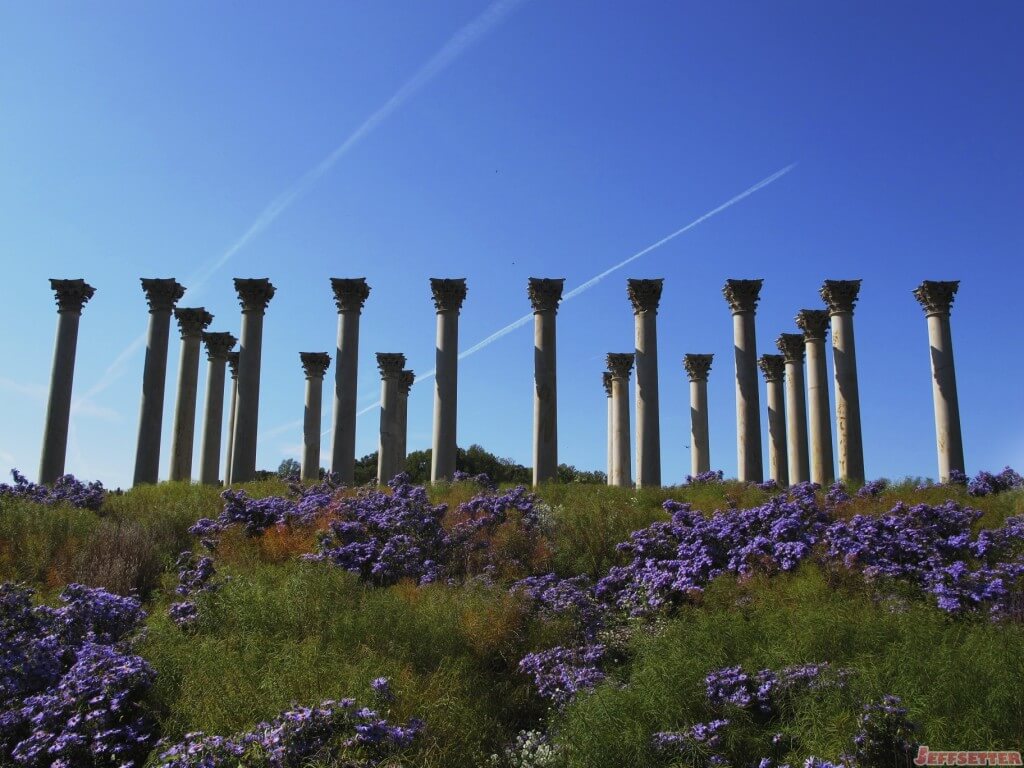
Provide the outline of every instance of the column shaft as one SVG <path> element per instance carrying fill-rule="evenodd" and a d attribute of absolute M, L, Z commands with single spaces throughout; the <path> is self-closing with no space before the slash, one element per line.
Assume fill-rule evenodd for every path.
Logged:
<path fill-rule="evenodd" d="M 146 483 L 155 484 L 158 480 L 158 471 L 169 338 L 171 308 L 151 311 L 147 339 L 147 348 L 145 357 L 140 417 L 133 485 Z"/>
<path fill-rule="evenodd" d="M 738 480 L 746 482 L 761 482 L 763 478 L 762 456 L 755 328 L 754 312 L 740 312 L 734 314 L 734 345 L 736 378 L 737 450 Z"/>
<path fill-rule="evenodd" d="M 842 479 L 864 482 L 865 478 L 854 334 L 852 313 L 833 313 L 831 317 L 832 342 L 833 348 L 836 406 L 836 421 L 838 445 L 839 474 Z"/>
<path fill-rule="evenodd" d="M 276 290 L 268 279 L 247 279 L 235 278 L 235 285 L 242 307 L 237 406 L 234 434 L 231 474 L 232 483 L 248 482 L 254 479 L 256 468 L 258 420 L 264 313 Z"/>
<path fill-rule="evenodd" d="M 553 309 L 534 312 L 534 362 L 533 457 L 533 485 L 557 479 L 558 456 L 557 451 L 557 386 L 556 363 L 556 315 Z"/>
<path fill-rule="evenodd" d="M 784 391 L 784 384 L 782 379 L 767 382 L 768 415 L 770 440 L 769 445 L 769 455 L 770 477 L 783 487 L 789 485 L 789 476 L 787 452 L 787 436 Z"/>
<path fill-rule="evenodd" d="M 397 353 L 378 353 L 377 358 L 381 376 L 381 398 L 380 427 L 378 451 L 378 472 L 377 479 L 379 484 L 386 484 L 399 472 L 400 428 L 401 424 L 399 403 L 401 371 L 405 363 L 404 355 Z"/>
<path fill-rule="evenodd" d="M 233 456 L 234 436 L 236 424 L 237 396 L 237 376 L 233 370 L 232 377 L 231 388 L 230 409 L 227 430 L 227 444 L 225 466 L 225 473 L 224 484 L 226 488 L 232 484 L 231 468 L 233 463 Z"/>
<path fill-rule="evenodd" d="M 303 429 L 304 443 L 301 467 L 301 481 L 319 481 L 320 453 L 321 411 L 322 405 L 322 378 L 313 376 L 306 379 L 304 418 Z"/>
<path fill-rule="evenodd" d="M 803 360 L 786 360 L 786 405 L 788 452 L 788 464 L 791 483 L 808 482 L 810 478 L 808 443 L 807 408 L 806 404 L 804 366 Z"/>
<path fill-rule="evenodd" d="M 690 380 L 691 448 L 691 474 L 695 476 L 710 471 L 709 440 L 709 427 L 707 397 L 707 379 Z"/>
<path fill-rule="evenodd" d="M 459 313 L 467 291 L 465 279 L 443 279 L 431 278 L 431 287 L 437 315 L 436 338 L 435 392 L 433 420 L 431 482 L 450 479 L 455 472 L 457 452 L 457 388 L 458 366 L 458 325 Z"/>
<path fill-rule="evenodd" d="M 215 485 L 220 482 L 220 451 L 223 427 L 224 394 L 227 363 L 231 348 L 235 345 L 237 339 L 229 333 L 210 333 L 203 336 L 207 349 L 209 362 L 203 428 L 202 448 L 200 468 L 200 483 Z"/>
<path fill-rule="evenodd" d="M 952 470 L 965 471 L 965 466 L 949 315 L 933 314 L 927 317 L 931 362 L 936 437 L 940 482 L 948 482 Z"/>
<path fill-rule="evenodd" d="M 169 480 L 174 481 L 190 481 L 191 476 L 196 408 L 200 345 L 200 338 L 196 336 L 189 336 L 182 339 L 176 405 L 173 426 Z"/>
<path fill-rule="evenodd" d="M 40 484 L 51 484 L 64 474 L 76 351 L 80 314 L 72 311 L 62 311 L 59 315 L 48 405 L 47 409 L 39 478 Z"/>
<path fill-rule="evenodd" d="M 637 431 L 636 462 L 637 470 L 637 487 L 657 487 L 661 485 L 660 422 L 659 406 L 656 310 L 651 309 L 635 313 L 636 397 Z"/>
<path fill-rule="evenodd" d="M 821 339 L 806 339 L 808 405 L 809 417 L 811 480 L 823 486 L 831 485 L 835 479 L 833 456 L 827 370 L 825 354 L 825 341 Z"/>
<path fill-rule="evenodd" d="M 336 358 L 332 454 L 332 472 L 337 473 L 342 483 L 351 484 L 354 476 L 356 432 L 358 350 L 360 315 L 358 309 L 339 312 Z"/>
<path fill-rule="evenodd" d="M 633 483 L 631 477 L 630 423 L 629 392 L 628 379 L 615 378 L 613 382 L 613 478 L 612 485 L 623 487 L 632 487 Z"/>

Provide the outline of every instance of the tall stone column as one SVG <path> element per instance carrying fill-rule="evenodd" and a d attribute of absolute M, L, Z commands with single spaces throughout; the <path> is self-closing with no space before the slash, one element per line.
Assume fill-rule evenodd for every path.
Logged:
<path fill-rule="evenodd" d="M 760 357 L 758 361 L 766 382 L 767 390 L 769 433 L 769 458 L 770 478 L 781 486 L 788 486 L 789 480 L 787 453 L 786 422 L 784 392 L 785 359 L 783 355 L 775 355 L 765 354 Z"/>
<path fill-rule="evenodd" d="M 406 468 L 408 423 L 408 398 L 412 387 L 415 381 L 415 373 L 411 370 L 403 370 L 400 375 L 398 393 L 398 429 L 399 441 L 397 453 L 398 459 L 397 472 L 404 472 Z"/>
<path fill-rule="evenodd" d="M 965 467 L 950 324 L 950 311 L 960 281 L 923 281 L 913 292 L 925 312 L 928 328 L 933 386 L 933 397 L 940 482 L 948 482 L 952 470 L 965 471 Z"/>
<path fill-rule="evenodd" d="M 173 481 L 191 481 L 191 475 L 196 409 L 200 343 L 203 332 L 213 320 L 213 315 L 201 308 L 175 308 L 174 314 L 179 326 L 182 341 L 175 412 L 173 427 L 169 479 Z"/>
<path fill-rule="evenodd" d="M 606 371 L 602 373 L 602 380 L 604 388 L 606 392 L 607 406 L 607 460 L 606 483 L 612 485 L 613 451 L 613 416 L 612 381 L 612 375 L 610 371 Z"/>
<path fill-rule="evenodd" d="M 300 477 L 303 482 L 319 480 L 322 395 L 323 378 L 331 360 L 329 353 L 308 352 L 299 354 L 306 379 L 305 402 L 303 432 L 304 438 Z"/>
<path fill-rule="evenodd" d="M 237 399 L 237 383 L 240 354 L 237 350 L 228 353 L 227 360 L 232 380 L 229 417 L 227 428 L 227 446 L 224 470 L 224 487 L 231 486 L 231 470 L 233 455 L 233 443 L 236 419 Z"/>
<path fill-rule="evenodd" d="M 220 447 L 223 428 L 223 419 L 225 368 L 229 355 L 237 340 L 231 333 L 203 333 L 202 338 L 207 350 L 208 370 L 200 467 L 200 483 L 215 485 L 220 482 Z"/>
<path fill-rule="evenodd" d="M 810 467 L 808 449 L 808 434 L 804 368 L 805 343 L 804 334 L 784 333 L 777 338 L 776 345 L 785 358 L 786 369 L 785 376 L 789 479 L 792 484 L 810 481 Z"/>
<path fill-rule="evenodd" d="M 833 484 L 835 477 L 832 447 L 831 420 L 829 405 L 827 369 L 825 354 L 825 340 L 829 325 L 829 319 L 827 310 L 803 309 L 796 316 L 796 325 L 803 330 L 807 360 L 807 380 L 809 423 L 811 480 L 823 486 Z"/>
<path fill-rule="evenodd" d="M 763 279 L 743 280 L 731 279 L 726 281 L 723 293 L 732 311 L 733 318 L 737 405 L 737 455 L 738 477 L 740 481 L 761 482 L 763 477 L 755 323 L 755 312 Z"/>
<path fill-rule="evenodd" d="M 865 477 L 853 319 L 853 313 L 862 280 L 826 280 L 820 290 L 820 294 L 828 306 L 831 325 L 834 366 L 839 474 L 841 479 L 864 483 Z"/>
<path fill-rule="evenodd" d="M 607 358 L 608 368 L 612 375 L 612 396 L 613 408 L 612 431 L 613 446 L 612 485 L 623 487 L 632 487 L 631 472 L 629 386 L 629 379 L 634 360 L 634 353 L 608 353 Z"/>
<path fill-rule="evenodd" d="M 55 293 L 58 310 L 58 321 L 49 397 L 45 423 L 39 477 L 40 484 L 51 484 L 64 474 L 65 463 L 79 322 L 84 304 L 95 294 L 95 289 L 82 279 L 50 279 L 51 288 Z"/>
<path fill-rule="evenodd" d="M 443 279 L 431 278 L 431 288 L 437 315 L 436 364 L 431 477 L 432 482 L 451 478 L 456 468 L 457 444 L 457 384 L 458 362 L 458 318 L 467 290 L 465 279 Z"/>
<path fill-rule="evenodd" d="M 331 283 L 339 316 L 337 338 L 334 403 L 332 437 L 331 472 L 338 475 L 341 483 L 352 484 L 354 476 L 356 436 L 357 386 L 359 327 L 362 308 L 371 290 L 364 278 L 332 278 Z"/>
<path fill-rule="evenodd" d="M 709 432 L 709 424 L 707 398 L 707 382 L 713 359 L 713 354 L 691 354 L 685 354 L 684 364 L 690 383 L 691 444 L 691 475 L 695 476 L 710 471 Z"/>
<path fill-rule="evenodd" d="M 635 317 L 636 401 L 636 449 L 637 487 L 659 487 L 661 483 L 660 430 L 657 343 L 657 312 L 663 288 L 663 279 L 627 279 L 627 295 L 632 305 Z"/>
<path fill-rule="evenodd" d="M 398 467 L 398 452 L 400 445 L 399 430 L 400 426 L 399 409 L 399 383 L 406 360 L 402 353 L 377 353 L 377 362 L 382 381 L 380 419 L 380 433 L 378 453 L 378 465 L 377 482 L 382 485 L 387 483 L 400 471 Z"/>
<path fill-rule="evenodd" d="M 557 479 L 558 458 L 557 453 L 557 386 L 556 363 L 556 315 L 563 289 L 564 279 L 528 278 L 528 293 L 534 313 L 534 367 L 533 480 L 534 485 Z"/>
<path fill-rule="evenodd" d="M 268 279 L 249 279 L 235 278 L 234 282 L 242 310 L 237 408 L 234 432 L 231 477 L 232 484 L 254 480 L 256 467 L 258 416 L 263 328 L 264 313 L 276 290 Z"/>
<path fill-rule="evenodd" d="M 144 370 L 140 417 L 133 485 L 137 486 L 144 483 L 154 484 L 158 482 L 158 473 L 169 337 L 170 317 L 176 303 L 184 296 L 185 288 L 174 279 L 151 279 L 141 278 L 141 284 L 150 308 L 150 314 Z"/>

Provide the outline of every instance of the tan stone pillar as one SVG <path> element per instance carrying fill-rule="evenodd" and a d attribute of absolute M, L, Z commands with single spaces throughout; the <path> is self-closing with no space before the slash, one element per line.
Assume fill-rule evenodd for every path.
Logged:
<path fill-rule="evenodd" d="M 556 316 L 563 289 L 564 279 L 528 278 L 528 293 L 534 313 L 534 362 L 533 485 L 557 479 L 558 456 L 557 451 L 557 389 L 556 356 Z"/>
<path fill-rule="evenodd" d="M 223 428 L 223 419 L 225 368 L 228 356 L 238 340 L 230 333 L 203 333 L 202 338 L 207 350 L 208 370 L 200 467 L 200 483 L 216 485 L 220 483 L 220 446 Z"/>
<path fill-rule="evenodd" d="M 179 369 L 176 405 L 173 425 L 169 480 L 174 481 L 191 481 L 191 473 L 196 409 L 200 346 L 203 331 L 213 321 L 213 315 L 200 306 L 199 308 L 175 308 L 174 314 L 179 326 L 182 342 Z"/>
<path fill-rule="evenodd" d="M 832 484 L 835 479 L 832 445 L 831 418 L 829 404 L 827 368 L 825 354 L 825 340 L 829 326 L 829 319 L 827 310 L 803 309 L 796 316 L 796 324 L 804 333 L 807 362 L 811 481 L 824 486 Z"/>
<path fill-rule="evenodd" d="M 460 310 L 467 293 L 466 279 L 462 278 L 454 279 L 431 278 L 431 288 L 437 315 L 436 364 L 431 477 L 432 482 L 450 479 L 455 472 L 457 451 L 457 385 L 458 363 L 458 322 Z"/>
<path fill-rule="evenodd" d="M 661 487 L 660 426 L 657 344 L 657 312 L 663 288 L 663 279 L 628 279 L 627 284 L 627 295 L 632 305 L 635 319 L 636 397 L 636 449 L 637 487 Z"/>
<path fill-rule="evenodd" d="M 839 475 L 842 480 L 849 480 L 864 483 L 865 477 L 853 319 L 853 313 L 862 280 L 826 280 L 819 292 L 828 307 L 831 322 L 835 385 Z"/>
<path fill-rule="evenodd" d="M 612 485 L 612 471 L 614 459 L 613 450 L 613 420 L 612 375 L 610 371 L 606 371 L 602 373 L 602 380 L 604 388 L 606 392 L 607 408 L 607 460 L 606 483 Z"/>
<path fill-rule="evenodd" d="M 79 321 L 84 304 L 94 295 L 95 289 L 82 279 L 50 279 L 51 289 L 55 292 L 58 309 L 58 322 L 51 378 L 51 384 L 45 423 L 39 477 L 40 484 L 51 484 L 64 474 Z"/>
<path fill-rule="evenodd" d="M 299 354 L 306 380 L 303 432 L 304 437 L 300 479 L 304 482 L 315 482 L 319 480 L 322 395 L 323 378 L 331 360 L 329 354 L 324 352 L 308 352 Z"/>
<path fill-rule="evenodd" d="M 406 359 L 402 353 L 377 353 L 376 357 L 381 376 L 382 386 L 380 418 L 380 435 L 378 453 L 378 467 L 377 482 L 382 485 L 388 483 L 398 472 L 398 452 L 400 444 L 399 431 L 399 382 Z"/>
<path fill-rule="evenodd" d="M 933 397 L 940 482 L 948 482 L 952 470 L 965 471 L 963 448 L 950 324 L 950 311 L 960 281 L 923 281 L 913 293 L 926 313 L 928 328 L 933 386 Z"/>
<path fill-rule="evenodd" d="M 263 320 L 266 309 L 276 290 L 268 279 L 249 279 L 235 278 L 234 282 L 242 309 L 237 411 L 234 434 L 231 478 L 232 484 L 254 480 L 256 468 L 258 417 L 262 347 Z"/>
<path fill-rule="evenodd" d="M 227 445 L 224 475 L 224 486 L 228 488 L 231 484 L 231 470 L 233 455 L 233 443 L 236 419 L 238 366 L 240 357 L 239 351 L 228 352 L 227 360 L 232 380 L 229 417 L 227 428 Z"/>
<path fill-rule="evenodd" d="M 787 486 L 789 482 L 784 391 L 785 359 L 783 355 L 775 355 L 765 354 L 760 357 L 758 361 L 766 382 L 767 392 L 769 432 L 769 456 L 770 478 L 781 486 Z"/>
<path fill-rule="evenodd" d="M 726 281 L 723 293 L 731 308 L 733 317 L 737 404 L 737 471 L 739 481 L 758 482 L 763 481 L 763 469 L 761 439 L 755 324 L 755 313 L 763 279 L 743 280 L 731 279 Z"/>
<path fill-rule="evenodd" d="M 608 353 L 607 358 L 608 368 L 612 375 L 612 391 L 613 411 L 612 430 L 613 448 L 612 485 L 623 487 L 632 487 L 631 470 L 630 432 L 629 379 L 634 360 L 634 353 Z"/>
<path fill-rule="evenodd" d="M 805 343 L 804 334 L 784 333 L 777 338 L 776 345 L 785 358 L 786 368 L 785 376 L 789 479 L 792 484 L 810 481 L 810 467 L 808 449 L 808 434 L 804 366 Z"/>
<path fill-rule="evenodd" d="M 398 393 L 398 429 L 399 441 L 397 453 L 398 460 L 397 473 L 406 471 L 408 420 L 408 398 L 412 387 L 415 381 L 415 373 L 411 370 L 403 370 L 400 375 Z"/>
<path fill-rule="evenodd" d="M 684 356 L 684 366 L 690 382 L 691 448 L 691 475 L 695 476 L 710 471 L 709 432 L 709 425 L 707 391 L 707 384 L 714 354 L 691 354 Z"/>
<path fill-rule="evenodd" d="M 356 433 L 358 350 L 361 311 L 370 292 L 365 278 L 330 278 L 339 318 L 338 322 L 332 438 L 331 471 L 337 475 L 342 483 L 352 485 L 354 476 Z"/>
<path fill-rule="evenodd" d="M 137 486 L 144 483 L 154 484 L 158 482 L 158 473 L 169 337 L 170 317 L 176 303 L 184 296 L 185 288 L 173 279 L 151 279 L 142 278 L 141 282 L 150 308 L 150 314 L 144 370 L 139 426 L 133 484 Z"/>

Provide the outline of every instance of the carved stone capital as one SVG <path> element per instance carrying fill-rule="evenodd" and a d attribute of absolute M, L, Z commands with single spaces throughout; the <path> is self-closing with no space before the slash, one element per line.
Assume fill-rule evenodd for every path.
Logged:
<path fill-rule="evenodd" d="M 406 359 L 403 353 L 376 353 L 376 357 L 378 366 L 382 379 L 399 379 L 406 362 Z"/>
<path fill-rule="evenodd" d="M 643 312 L 657 312 L 661 298 L 664 278 L 657 279 L 627 279 L 627 295 L 634 309 L 634 315 Z"/>
<path fill-rule="evenodd" d="M 756 311 L 756 306 L 759 299 L 759 295 L 764 279 L 728 279 L 723 288 L 723 293 L 733 313 L 752 312 Z"/>
<path fill-rule="evenodd" d="M 602 381 L 607 397 L 611 397 L 612 393 L 612 373 L 609 371 L 604 371 L 602 374 Z"/>
<path fill-rule="evenodd" d="M 683 364 L 690 381 L 707 381 L 712 364 L 713 358 L 713 354 L 699 354 L 691 353 L 684 356 Z"/>
<path fill-rule="evenodd" d="M 55 293 L 55 297 L 59 313 L 71 312 L 80 314 L 84 306 L 95 293 L 95 288 L 89 285 L 82 279 L 50 279 L 51 288 Z"/>
<path fill-rule="evenodd" d="M 795 323 L 804 333 L 805 342 L 810 341 L 824 341 L 826 337 L 829 326 L 829 311 L 816 309 L 804 309 L 799 311 L 795 319 Z"/>
<path fill-rule="evenodd" d="M 925 280 L 913 292 L 915 296 L 928 316 L 940 314 L 949 314 L 960 281 L 933 281 Z"/>
<path fill-rule="evenodd" d="M 370 292 L 370 288 L 367 284 L 365 278 L 331 278 L 331 284 L 338 312 L 345 312 L 350 311 L 361 312 L 365 302 Z"/>
<path fill-rule="evenodd" d="M 764 354 L 758 360 L 758 364 L 762 372 L 766 382 L 772 382 L 783 381 L 785 374 L 785 368 L 786 360 L 783 354 Z"/>
<path fill-rule="evenodd" d="M 411 370 L 402 370 L 399 379 L 399 387 L 401 394 L 408 395 L 415 381 L 415 373 Z"/>
<path fill-rule="evenodd" d="M 862 280 L 825 280 L 819 292 L 822 298 L 828 306 L 831 314 L 848 313 L 853 313 L 855 304 L 858 298 Z"/>
<path fill-rule="evenodd" d="M 150 308 L 150 313 L 161 312 L 171 312 L 177 303 L 183 296 L 186 289 L 173 278 L 160 279 L 156 278 L 151 279 L 140 278 L 143 290 Z"/>
<path fill-rule="evenodd" d="M 452 279 L 430 278 L 433 299 L 437 312 L 443 312 L 450 311 L 459 312 L 467 293 L 466 278 L 460 278 Z"/>
<path fill-rule="evenodd" d="M 232 334 L 228 332 L 218 332 L 214 333 L 202 332 L 202 340 L 206 348 L 208 361 L 222 360 L 226 361 L 237 341 L 236 337 Z"/>
<path fill-rule="evenodd" d="M 238 369 L 240 357 L 240 351 L 232 351 L 227 354 L 227 361 L 232 379 L 237 380 L 238 374 Z"/>
<path fill-rule="evenodd" d="M 174 308 L 174 315 L 178 323 L 182 339 L 197 337 L 201 337 L 202 333 L 210 324 L 214 318 L 212 314 L 208 312 L 202 307 L 196 308 Z"/>
<path fill-rule="evenodd" d="M 300 352 L 300 359 L 305 375 L 307 379 L 322 379 L 331 361 L 330 355 L 325 352 Z"/>
<path fill-rule="evenodd" d="M 803 334 L 791 333 L 784 333 L 779 335 L 776 341 L 776 346 L 783 355 L 787 362 L 802 363 L 804 359 L 806 346 L 806 341 Z"/>
<path fill-rule="evenodd" d="M 623 379 L 628 380 L 634 363 L 635 353 L 607 353 L 607 367 L 613 379 Z"/>
<path fill-rule="evenodd" d="M 234 278 L 234 285 L 239 297 L 239 301 L 243 312 L 263 314 L 276 291 L 275 287 L 265 278 L 253 278 L 249 279 L 239 278 Z"/>
<path fill-rule="evenodd" d="M 549 278 L 538 278 L 530 277 L 528 281 L 528 293 L 534 313 L 551 311 L 556 313 L 562 296 L 564 282 L 564 278 L 555 279 Z"/>

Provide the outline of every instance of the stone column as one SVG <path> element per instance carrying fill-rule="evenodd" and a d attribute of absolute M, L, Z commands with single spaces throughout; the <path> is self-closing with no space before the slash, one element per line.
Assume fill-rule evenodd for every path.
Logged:
<path fill-rule="evenodd" d="M 842 480 L 851 480 L 861 483 L 865 482 L 865 476 L 853 320 L 854 305 L 857 300 L 862 280 L 826 280 L 820 290 L 820 294 L 828 306 L 831 324 L 834 366 L 839 475 Z"/>
<path fill-rule="evenodd" d="M 785 376 L 789 479 L 792 484 L 810 481 L 810 470 L 808 448 L 808 435 L 804 367 L 805 341 L 803 334 L 785 333 L 778 337 L 776 345 L 785 358 L 786 368 Z"/>
<path fill-rule="evenodd" d="M 732 310 L 733 318 L 737 405 L 737 452 L 738 480 L 748 482 L 762 482 L 763 476 L 755 324 L 755 313 L 763 279 L 741 280 L 731 279 L 726 281 L 723 293 Z"/>
<path fill-rule="evenodd" d="M 175 412 L 173 426 L 169 480 L 190 482 L 191 476 L 198 380 L 200 342 L 204 330 L 213 321 L 213 315 L 200 306 L 199 308 L 175 308 L 174 314 L 179 326 L 182 341 Z"/>
<path fill-rule="evenodd" d="M 399 428 L 400 430 L 399 401 L 400 380 L 406 360 L 402 353 L 377 353 L 376 358 L 382 381 L 380 419 L 380 433 L 378 453 L 378 465 L 377 482 L 382 485 L 387 483 L 400 471 L 398 467 L 398 453 L 400 446 Z"/>
<path fill-rule="evenodd" d="M 58 321 L 49 398 L 46 415 L 39 478 L 40 484 L 51 484 L 64 474 L 65 463 L 79 322 L 83 306 L 95 294 L 95 289 L 82 279 L 50 279 L 51 289 L 55 292 L 58 309 Z"/>
<path fill-rule="evenodd" d="M 237 409 L 234 430 L 231 483 L 247 482 L 254 479 L 256 467 L 258 416 L 263 326 L 263 320 L 266 308 L 275 293 L 275 289 L 268 279 L 249 279 L 235 278 L 234 282 L 242 310 Z"/>
<path fill-rule="evenodd" d="M 965 468 L 950 324 L 950 311 L 960 281 L 924 281 L 913 292 L 926 314 L 928 328 L 933 386 L 933 397 L 940 482 L 948 482 L 952 470 L 964 472 Z"/>
<path fill-rule="evenodd" d="M 315 482 L 319 480 L 321 431 L 322 386 L 325 373 L 330 364 L 331 357 L 328 353 L 307 352 L 299 354 L 306 380 L 304 419 L 304 439 L 300 478 L 304 482 L 310 481 Z"/>
<path fill-rule="evenodd" d="M 399 441 L 397 453 L 398 459 L 397 473 L 404 472 L 406 468 L 408 421 L 408 397 L 415 380 L 415 373 L 411 370 L 404 370 L 400 373 L 398 395 L 398 425 Z"/>
<path fill-rule="evenodd" d="M 789 486 L 789 477 L 787 455 L 786 422 L 784 392 L 785 359 L 783 355 L 775 355 L 765 354 L 760 357 L 758 361 L 766 382 L 767 390 L 769 434 L 769 456 L 770 478 L 781 486 Z"/>
<path fill-rule="evenodd" d="M 437 315 L 434 415 L 432 451 L 431 482 L 452 478 L 456 468 L 457 444 L 457 383 L 458 361 L 458 323 L 459 313 L 467 292 L 466 279 L 443 279 L 431 278 L 431 288 Z"/>
<path fill-rule="evenodd" d="M 656 318 L 663 287 L 663 279 L 627 279 L 627 295 L 632 305 L 635 317 L 636 407 L 636 449 L 637 487 L 659 487 L 661 483 L 660 429 L 658 381 L 657 334 Z"/>
<path fill-rule="evenodd" d="M 611 486 L 612 480 L 613 456 L 613 413 L 612 384 L 612 375 L 610 371 L 606 371 L 602 373 L 602 380 L 604 388 L 606 392 L 607 406 L 607 460 L 606 483 Z"/>
<path fill-rule="evenodd" d="M 563 289 L 564 279 L 528 278 L 528 293 L 534 313 L 534 378 L 535 382 L 533 404 L 533 485 L 557 479 L 558 458 L 557 453 L 557 386 L 556 363 L 556 315 Z"/>
<path fill-rule="evenodd" d="M 709 425 L 707 401 L 707 382 L 713 359 L 713 354 L 687 354 L 684 358 L 684 366 L 690 381 L 691 445 L 691 475 L 695 476 L 710 471 L 709 434 Z"/>
<path fill-rule="evenodd" d="M 833 483 L 835 478 L 833 458 L 827 370 L 825 354 L 825 340 L 829 325 L 828 311 L 805 309 L 799 312 L 796 318 L 796 324 L 804 333 L 807 362 L 811 480 L 825 487 Z"/>
<path fill-rule="evenodd" d="M 364 278 L 332 278 L 331 283 L 339 316 L 337 338 L 331 464 L 331 471 L 339 476 L 340 482 L 351 485 L 354 477 L 356 434 L 358 351 L 360 317 L 363 306 L 371 290 Z"/>
<path fill-rule="evenodd" d="M 223 426 L 223 418 L 225 367 L 228 357 L 237 340 L 231 333 L 203 333 L 202 338 L 207 350 L 208 366 L 207 388 L 204 415 L 200 473 L 200 483 L 215 485 L 220 482 L 220 448 Z"/>
<path fill-rule="evenodd" d="M 151 279 L 142 278 L 141 282 L 150 308 L 150 316 L 144 370 L 140 417 L 133 485 L 137 486 L 144 483 L 154 484 L 158 482 L 158 473 L 169 337 L 170 317 L 176 303 L 184 296 L 185 288 L 173 279 Z"/>
<path fill-rule="evenodd" d="M 227 488 L 231 483 L 231 470 L 233 455 L 233 443 L 236 419 L 238 367 L 240 355 L 238 351 L 228 352 L 227 360 L 232 380 L 229 418 L 227 428 L 227 448 L 224 469 L 224 484 Z"/>
<path fill-rule="evenodd" d="M 632 487 L 630 439 L 629 377 L 634 361 L 634 353 L 608 353 L 607 363 L 612 379 L 612 392 L 613 412 L 612 425 L 613 457 L 611 486 Z"/>

